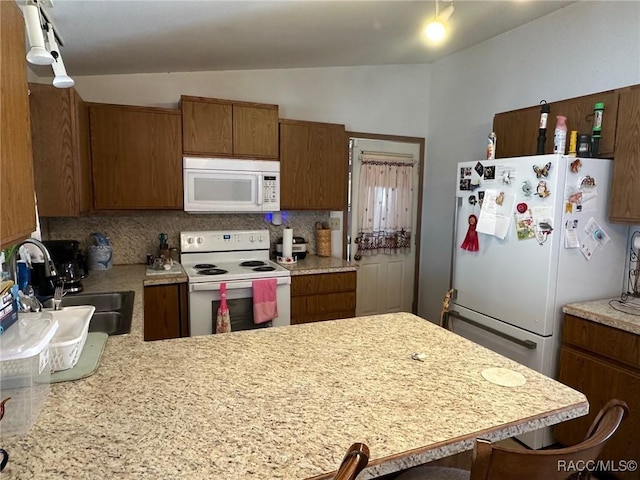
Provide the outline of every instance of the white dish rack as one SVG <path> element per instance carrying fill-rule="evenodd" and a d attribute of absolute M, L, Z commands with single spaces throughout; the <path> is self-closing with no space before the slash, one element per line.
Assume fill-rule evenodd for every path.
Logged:
<path fill-rule="evenodd" d="M 54 318 L 58 320 L 59 327 L 51 342 L 50 348 L 51 366 L 52 372 L 70 369 L 74 367 L 79 359 L 85 344 L 87 338 L 90 321 L 96 308 L 87 304 L 82 306 L 73 306 L 65 307 L 61 310 L 51 312 Z"/>

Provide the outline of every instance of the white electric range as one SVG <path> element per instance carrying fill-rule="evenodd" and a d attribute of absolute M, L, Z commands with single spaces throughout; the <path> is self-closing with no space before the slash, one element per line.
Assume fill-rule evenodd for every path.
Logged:
<path fill-rule="evenodd" d="M 232 331 L 243 330 L 273 326 L 290 325 L 290 271 L 269 259 L 270 239 L 269 230 L 248 230 L 232 231 L 191 231 L 181 232 L 181 263 L 188 276 L 189 292 L 189 320 L 191 336 L 210 334 L 214 332 L 218 308 L 220 304 L 220 285 L 225 282 L 227 290 L 227 302 L 230 314 Z M 259 324 L 253 323 L 253 305 L 252 280 L 276 278 L 277 282 L 276 291 L 279 316 L 270 322 Z"/>

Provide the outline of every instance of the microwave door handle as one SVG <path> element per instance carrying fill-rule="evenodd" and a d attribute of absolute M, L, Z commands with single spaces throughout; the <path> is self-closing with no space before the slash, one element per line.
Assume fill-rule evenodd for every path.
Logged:
<path fill-rule="evenodd" d="M 263 176 L 261 173 L 258 177 L 258 194 L 257 205 L 262 205 L 263 203 Z"/>

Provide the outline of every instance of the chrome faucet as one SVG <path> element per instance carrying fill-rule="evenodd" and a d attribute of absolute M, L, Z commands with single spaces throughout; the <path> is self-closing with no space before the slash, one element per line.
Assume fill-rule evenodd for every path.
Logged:
<path fill-rule="evenodd" d="M 19 254 L 19 250 L 21 246 L 27 243 L 35 245 L 42 252 L 44 259 L 44 272 L 46 277 L 57 277 L 58 275 L 48 250 L 44 244 L 38 240 L 32 238 L 28 238 L 17 245 L 13 254 L 10 258 L 10 274 L 15 283 L 17 284 L 17 258 Z"/>
<path fill-rule="evenodd" d="M 19 255 L 19 250 L 21 246 L 27 243 L 33 244 L 42 252 L 44 259 L 44 271 L 45 277 L 58 277 L 58 275 L 48 250 L 43 243 L 35 239 L 29 238 L 16 245 L 15 250 L 9 259 L 10 267 L 10 274 L 15 283 L 18 284 L 17 263 L 17 258 Z M 33 294 L 33 290 L 30 292 L 19 292 L 20 299 L 19 302 L 22 311 L 41 311 L 42 305 L 40 301 Z"/>

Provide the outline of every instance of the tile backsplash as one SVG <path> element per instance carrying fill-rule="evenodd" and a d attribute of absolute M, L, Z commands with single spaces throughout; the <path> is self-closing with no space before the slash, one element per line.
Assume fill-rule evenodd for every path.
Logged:
<path fill-rule="evenodd" d="M 329 212 L 324 211 L 312 212 L 297 211 L 283 212 L 283 221 L 281 226 L 272 225 L 268 216 L 263 214 L 227 214 L 195 215 L 177 211 L 137 212 L 114 212 L 77 217 L 57 217 L 41 219 L 43 239 L 74 239 L 79 241 L 83 249 L 91 245 L 89 235 L 94 232 L 101 232 L 109 237 L 114 253 L 114 264 L 132 264 L 145 263 L 147 253 L 157 254 L 158 234 L 163 232 L 168 234 L 170 247 L 179 247 L 179 236 L 181 231 L 194 230 L 223 230 L 270 229 L 271 251 L 275 252 L 275 243 L 282 235 L 282 230 L 286 225 L 292 228 L 295 236 L 303 236 L 308 243 L 307 250 L 312 254 L 316 252 L 314 228 L 316 222 L 328 222 Z"/>

